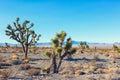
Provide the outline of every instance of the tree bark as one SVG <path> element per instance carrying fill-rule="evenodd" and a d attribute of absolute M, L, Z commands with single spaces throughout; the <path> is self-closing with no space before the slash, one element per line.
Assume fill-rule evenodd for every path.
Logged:
<path fill-rule="evenodd" d="M 58 72 L 59 72 L 59 68 L 60 68 L 62 62 L 62 58 L 60 57 L 58 62 L 57 71 Z"/>
<path fill-rule="evenodd" d="M 28 51 L 28 46 L 26 44 L 25 48 L 26 46 L 25 53 L 25 59 L 28 59 L 28 55 L 27 57 Z"/>
<path fill-rule="evenodd" d="M 55 53 L 53 51 L 51 59 L 51 68 L 50 66 L 51 70 L 49 70 L 53 72 L 51 73 L 58 73 L 57 66 Z"/>

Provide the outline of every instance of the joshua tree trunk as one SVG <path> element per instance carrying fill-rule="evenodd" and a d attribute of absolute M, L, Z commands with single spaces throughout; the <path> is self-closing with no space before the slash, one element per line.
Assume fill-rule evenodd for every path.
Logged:
<path fill-rule="evenodd" d="M 25 55 L 25 59 L 28 59 L 28 55 L 27 57 L 28 51 L 28 46 L 26 44 L 25 48 L 26 46 Z"/>
<path fill-rule="evenodd" d="M 24 59 L 28 59 L 28 55 L 27 57 L 28 51 L 28 46 L 27 45 L 23 45 L 22 43 L 22 47 L 24 55 Z"/>
<path fill-rule="evenodd" d="M 57 67 L 57 71 L 59 71 L 60 65 L 61 67 L 62 59 L 63 58 L 59 58 L 58 66 Z"/>
<path fill-rule="evenodd" d="M 51 65 L 51 71 L 54 71 L 51 73 L 58 73 L 57 66 L 55 53 L 53 51 L 51 58 L 52 56 L 51 61 L 52 64 Z"/>

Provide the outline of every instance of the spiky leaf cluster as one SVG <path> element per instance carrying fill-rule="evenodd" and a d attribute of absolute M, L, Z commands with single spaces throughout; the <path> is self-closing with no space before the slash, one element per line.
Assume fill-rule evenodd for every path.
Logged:
<path fill-rule="evenodd" d="M 71 54 L 75 53 L 76 50 L 74 49 L 75 50 L 70 49 L 72 48 L 72 42 L 71 38 L 68 38 L 64 46 L 63 45 L 65 39 L 67 35 L 67 33 L 63 31 L 60 32 L 62 33 L 56 33 L 56 35 L 54 39 L 51 39 L 52 43 L 52 48 L 53 46 L 55 55 L 61 57 L 59 56 L 64 56 L 64 57 L 68 54 L 73 55 Z M 48 53 L 46 53 L 47 55 L 48 57 Z M 52 54 L 52 53 L 51 52 L 51 54 Z M 65 54 L 64 55 L 64 53 L 65 53 Z"/>

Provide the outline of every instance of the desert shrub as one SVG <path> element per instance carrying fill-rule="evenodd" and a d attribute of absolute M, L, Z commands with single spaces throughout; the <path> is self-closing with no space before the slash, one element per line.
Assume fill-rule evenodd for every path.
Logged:
<path fill-rule="evenodd" d="M 5 62 L 6 60 L 5 61 L 5 56 L 0 55 L 0 62 Z"/>
<path fill-rule="evenodd" d="M 10 77 L 12 70 L 10 69 L 6 69 L 2 71 L 0 71 L 0 76 L 1 74 L 0 79 L 1 80 L 2 77 L 4 80 L 6 80 Z"/>
<path fill-rule="evenodd" d="M 14 60 L 19 59 L 19 55 L 17 54 L 13 54 L 12 56 L 12 60 Z"/>
<path fill-rule="evenodd" d="M 80 70 L 76 70 L 75 72 L 75 76 L 84 75 L 85 73 L 84 72 Z"/>
<path fill-rule="evenodd" d="M 42 71 L 40 72 L 45 73 L 49 74 L 50 72 L 50 68 L 48 67 L 42 68 Z"/>
<path fill-rule="evenodd" d="M 51 57 L 51 53 L 50 52 L 46 52 L 45 54 L 49 59 Z"/>
<path fill-rule="evenodd" d="M 94 53 L 93 58 L 94 60 L 98 60 L 99 59 L 99 55 Z"/>
<path fill-rule="evenodd" d="M 11 64 L 16 65 L 18 65 L 22 63 L 23 62 L 18 59 L 15 60 L 11 60 Z"/>
<path fill-rule="evenodd" d="M 105 71 L 101 68 L 99 68 L 95 71 L 100 74 L 104 72 Z"/>
<path fill-rule="evenodd" d="M 96 61 L 95 60 L 91 60 L 89 63 L 83 66 L 86 73 L 94 73 L 94 72 L 97 68 Z"/>
<path fill-rule="evenodd" d="M 30 69 L 29 71 L 28 69 L 28 74 L 32 76 L 34 75 L 35 76 L 40 74 L 40 71 L 36 69 Z"/>
<path fill-rule="evenodd" d="M 35 45 L 33 48 L 32 46 L 31 52 L 34 54 L 36 54 L 37 50 L 37 47 Z"/>
<path fill-rule="evenodd" d="M 21 64 L 20 66 L 20 70 L 27 70 L 31 68 L 30 64 Z"/>
<path fill-rule="evenodd" d="M 22 61 L 23 59 L 23 63 L 29 63 L 29 59 L 24 59 L 23 57 Z"/>
<path fill-rule="evenodd" d="M 107 53 L 103 56 L 108 57 L 111 55 Z"/>
<path fill-rule="evenodd" d="M 48 77 L 47 77 L 43 80 L 52 80 Z"/>
<path fill-rule="evenodd" d="M 67 65 L 61 69 L 60 73 L 63 74 L 68 74 L 72 75 L 75 74 L 75 71 L 74 67 L 70 65 Z"/>
<path fill-rule="evenodd" d="M 118 75 L 120 71 L 119 67 L 115 66 L 108 65 L 106 69 L 106 73 L 105 71 L 106 74 L 113 73 L 118 73 Z"/>

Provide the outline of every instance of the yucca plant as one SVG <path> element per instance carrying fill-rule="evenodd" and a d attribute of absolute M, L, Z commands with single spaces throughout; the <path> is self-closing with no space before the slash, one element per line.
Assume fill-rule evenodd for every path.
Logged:
<path fill-rule="evenodd" d="M 79 46 L 81 50 L 81 53 L 83 53 L 85 49 L 89 49 L 89 44 L 88 46 L 87 42 L 85 42 L 81 41 Z"/>
<path fill-rule="evenodd" d="M 28 28 L 28 24 L 31 22 L 27 20 L 24 21 L 22 25 L 19 23 L 19 19 L 18 17 L 14 23 L 13 21 L 13 28 L 12 26 L 8 24 L 6 31 L 5 31 L 7 36 L 8 36 L 14 40 L 15 40 L 22 45 L 22 47 L 24 54 L 25 54 L 24 59 L 28 59 L 27 55 L 28 53 L 28 47 L 31 45 L 35 45 L 35 44 L 39 39 L 40 35 L 37 35 L 34 30 L 31 30 L 31 29 L 34 25 L 32 22 Z"/>
<path fill-rule="evenodd" d="M 64 42 L 67 35 L 66 32 L 62 31 L 60 32 L 62 33 L 57 33 L 54 39 L 50 40 L 52 41 L 52 48 L 53 48 L 52 52 L 46 52 L 46 54 L 50 59 L 51 62 L 50 71 L 52 71 L 52 73 L 58 73 L 59 71 L 59 69 L 61 65 L 63 59 L 69 54 L 71 54 L 71 55 L 76 52 L 76 49 L 72 49 L 72 42 L 71 38 L 68 38 L 65 45 L 63 45 L 63 41 Z"/>
<path fill-rule="evenodd" d="M 116 51 L 118 50 L 118 45 L 117 47 L 114 43 L 113 45 L 112 48 L 115 52 Z"/>
<path fill-rule="evenodd" d="M 5 41 L 5 47 L 7 48 L 11 46 L 6 42 Z"/>
<path fill-rule="evenodd" d="M 119 54 L 120 52 L 120 50 L 118 46 L 114 44 L 113 45 L 112 50 L 113 48 L 113 50 L 118 52 Z"/>

